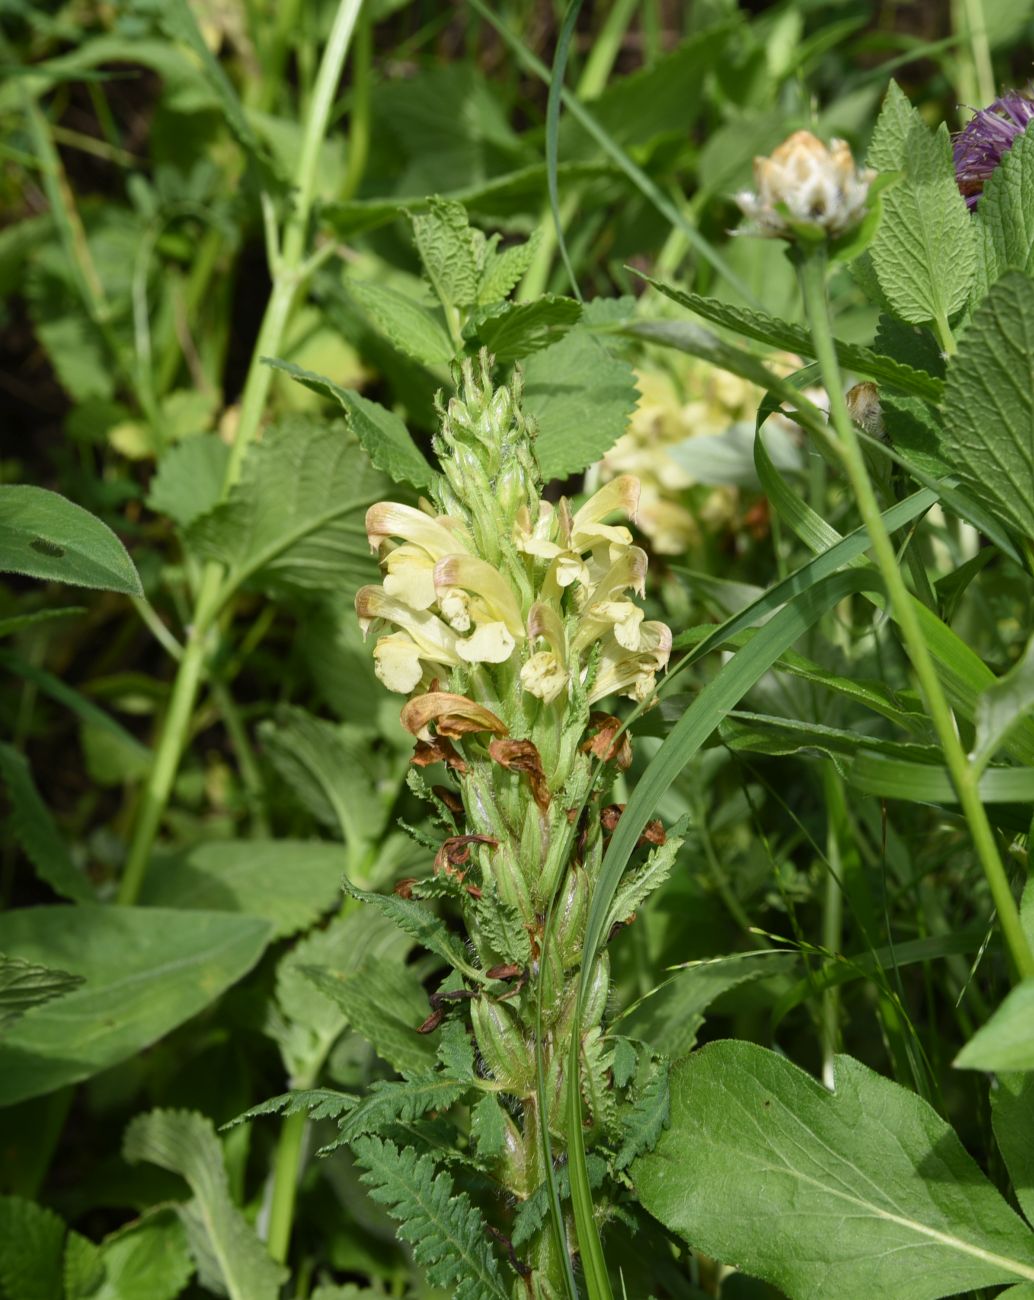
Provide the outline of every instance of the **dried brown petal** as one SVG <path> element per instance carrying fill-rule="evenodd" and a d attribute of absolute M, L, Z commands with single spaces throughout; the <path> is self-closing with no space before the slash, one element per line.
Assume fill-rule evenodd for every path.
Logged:
<path fill-rule="evenodd" d="M 446 692 L 428 692 L 409 701 L 404 707 L 400 715 L 403 726 L 413 734 L 421 737 L 431 723 L 435 723 L 438 735 L 455 738 L 469 733 L 486 731 L 498 735 L 506 735 L 507 725 L 487 708 L 464 696 Z"/>
<path fill-rule="evenodd" d="M 595 711 L 590 714 L 588 738 L 579 746 L 582 753 L 590 753 L 605 762 L 613 762 L 622 770 L 628 770 L 632 761 L 632 751 L 630 738 L 627 732 L 616 735 L 622 726 L 621 720 L 611 715 Z"/>
<path fill-rule="evenodd" d="M 507 740 L 491 740 L 489 747 L 490 757 L 506 769 L 527 775 L 536 804 L 543 812 L 548 809 L 551 799 L 538 750 L 530 740 Z"/>
<path fill-rule="evenodd" d="M 429 1034 L 435 1031 L 441 1023 L 444 1016 L 444 1010 L 437 1007 L 415 1031 L 421 1034 Z"/>
<path fill-rule="evenodd" d="M 442 761 L 451 769 L 463 775 L 467 770 L 467 764 L 449 740 L 442 736 L 434 736 L 430 741 L 418 740 L 410 760 L 415 766 L 424 767 Z"/>

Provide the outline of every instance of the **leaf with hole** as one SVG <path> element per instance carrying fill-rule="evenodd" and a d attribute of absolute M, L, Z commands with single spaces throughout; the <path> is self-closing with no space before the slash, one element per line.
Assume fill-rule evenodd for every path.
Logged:
<path fill-rule="evenodd" d="M 143 595 L 138 574 L 124 546 L 110 529 L 92 514 L 55 492 L 29 485 L 0 485 L 0 571 L 131 595 Z"/>

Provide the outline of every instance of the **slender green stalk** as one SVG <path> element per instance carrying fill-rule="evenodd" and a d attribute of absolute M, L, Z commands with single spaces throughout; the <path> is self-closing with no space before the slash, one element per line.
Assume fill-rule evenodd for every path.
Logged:
<path fill-rule="evenodd" d="M 368 159 L 371 129 L 371 107 L 373 42 L 372 37 L 373 20 L 368 6 L 361 14 L 356 29 L 352 62 L 352 91 L 350 107 L 345 179 L 339 197 L 343 202 L 355 196 L 362 181 Z"/>
<path fill-rule="evenodd" d="M 288 1116 L 283 1122 L 276 1149 L 273 1168 L 273 1188 L 266 1245 L 270 1255 L 278 1263 L 285 1263 L 288 1253 L 301 1167 L 302 1148 L 307 1122 L 306 1111 L 299 1111 Z"/>
<path fill-rule="evenodd" d="M 262 359 L 278 351 L 292 311 L 311 268 L 304 257 L 315 192 L 319 154 L 327 129 L 334 98 L 362 0 L 341 0 L 318 73 L 295 176 L 294 204 L 285 226 L 282 248 L 273 267 L 273 285 L 250 364 L 242 398 L 240 420 L 224 478 L 222 496 L 224 500 L 238 478 L 245 453 L 260 425 L 273 373 Z M 222 568 L 211 561 L 202 573 L 187 642 L 179 664 L 168 709 L 157 745 L 154 761 L 141 802 L 118 898 L 120 903 L 131 904 L 138 896 L 155 838 L 169 799 L 187 737 L 198 689 L 203 676 L 210 630 L 222 603 Z"/>
<path fill-rule="evenodd" d="M 824 249 L 801 255 L 797 262 L 799 280 L 817 358 L 830 401 L 831 422 L 838 437 L 843 461 L 862 520 L 872 541 L 873 554 L 882 577 L 942 751 L 998 914 L 1006 944 L 1019 977 L 1034 977 L 1034 957 L 1026 938 L 997 845 L 978 791 L 979 775 L 963 750 L 950 709 L 916 615 L 912 597 L 905 584 L 868 473 L 858 437 L 847 408 L 834 343 L 826 289 L 827 260 Z"/>
<path fill-rule="evenodd" d="M 840 846 L 840 837 L 843 830 L 843 791 L 841 778 L 831 763 L 823 767 L 823 779 L 827 817 L 827 841 L 826 845 L 827 871 L 823 907 L 822 946 L 830 954 L 839 954 L 842 946 L 843 914 L 843 870 Z M 823 991 L 822 1000 L 823 1063 L 823 1080 L 830 1089 L 834 1083 L 834 1059 L 839 1039 L 840 996 L 837 986 L 833 985 Z"/>
<path fill-rule="evenodd" d="M 952 24 L 962 43 L 959 50 L 957 88 L 959 96 L 964 106 L 975 108 L 991 103 L 996 97 L 995 82 L 983 0 L 952 0 Z"/>

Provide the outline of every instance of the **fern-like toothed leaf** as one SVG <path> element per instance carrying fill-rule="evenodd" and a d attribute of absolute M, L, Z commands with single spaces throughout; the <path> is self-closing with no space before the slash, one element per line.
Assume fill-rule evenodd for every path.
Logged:
<path fill-rule="evenodd" d="M 670 1108 L 669 1079 L 669 1063 L 666 1057 L 654 1057 L 646 1066 L 648 1073 L 641 1085 L 637 1078 L 634 1098 L 630 1106 L 624 1108 L 619 1118 L 622 1131 L 622 1143 L 615 1160 L 615 1167 L 619 1170 L 627 1168 L 636 1157 L 652 1149 L 668 1121 Z"/>
<path fill-rule="evenodd" d="M 415 1260 L 424 1268 L 430 1285 L 447 1289 L 456 1300 L 507 1300 L 508 1290 L 500 1277 L 497 1261 L 490 1247 L 487 1223 L 464 1194 L 454 1195 L 452 1182 L 446 1173 L 436 1173 L 433 1159 L 370 1136 L 357 1139 L 352 1150 L 365 1171 L 360 1180 L 370 1189 L 370 1194 L 400 1224 L 398 1235 L 412 1245 Z"/>
<path fill-rule="evenodd" d="M 272 1115 L 289 1116 L 303 1111 L 312 1120 L 335 1119 L 353 1109 L 359 1100 L 355 1095 L 327 1089 L 295 1090 L 275 1096 L 250 1108 L 222 1126 L 221 1130 L 229 1129 L 255 1118 Z"/>
<path fill-rule="evenodd" d="M 477 928 L 483 940 L 503 962 L 516 964 L 524 968 L 531 962 L 531 947 L 529 934 L 517 909 L 500 898 L 494 886 L 486 881 L 481 898 L 476 901 L 474 911 Z"/>
<path fill-rule="evenodd" d="M 391 894 L 386 895 L 360 890 L 346 880 L 343 887 L 354 899 L 373 906 L 390 919 L 400 928 L 469 979 L 483 984 L 486 974 L 474 967 L 468 959 L 461 942 L 448 931 L 442 921 L 426 908 L 414 901 Z"/>
<path fill-rule="evenodd" d="M 369 1134 L 380 1134 L 397 1124 L 411 1122 L 433 1111 L 443 1111 L 459 1100 L 470 1087 L 470 1083 L 436 1072 L 400 1081 L 378 1081 L 373 1084 L 367 1096 L 340 1120 L 338 1137 L 320 1149 L 319 1154 L 324 1155 Z"/>
<path fill-rule="evenodd" d="M 614 924 L 627 920 L 648 897 L 668 879 L 678 853 L 683 843 L 688 817 L 683 817 L 669 832 L 664 843 L 653 849 L 643 864 L 624 880 L 616 892 L 612 903 L 604 933 L 608 933 Z"/>

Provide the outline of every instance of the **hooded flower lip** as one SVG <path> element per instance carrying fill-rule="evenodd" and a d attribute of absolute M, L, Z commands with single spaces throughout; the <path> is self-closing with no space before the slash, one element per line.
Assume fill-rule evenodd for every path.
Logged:
<path fill-rule="evenodd" d="M 750 223 L 742 232 L 773 238 L 822 237 L 837 238 L 858 225 L 866 215 L 869 189 L 876 174 L 873 170 L 857 168 L 848 143 L 839 139 L 833 139 L 828 147 L 809 131 L 800 131 L 793 134 L 768 157 L 756 157 L 754 161 L 756 192 L 744 191 L 736 196 L 736 202 Z"/>
<path fill-rule="evenodd" d="M 1034 117 L 1034 99 L 1027 93 L 1010 90 L 987 107 L 978 111 L 953 141 L 953 155 L 957 184 L 970 210 L 975 208 L 987 181 L 1020 135 L 1024 133 Z"/>

